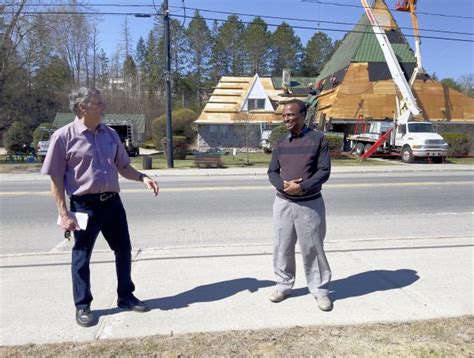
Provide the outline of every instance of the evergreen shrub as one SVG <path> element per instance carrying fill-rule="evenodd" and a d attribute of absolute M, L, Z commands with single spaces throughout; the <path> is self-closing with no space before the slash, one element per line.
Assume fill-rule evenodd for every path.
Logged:
<path fill-rule="evenodd" d="M 461 133 L 441 133 L 442 136 L 449 146 L 448 153 L 448 157 L 459 157 L 466 156 L 469 154 L 471 146 L 472 138 L 469 134 Z"/>
<path fill-rule="evenodd" d="M 19 121 L 15 121 L 4 133 L 3 138 L 3 142 L 4 146 L 9 153 L 22 153 L 26 154 L 31 150 L 30 146 L 32 138 L 31 134 L 27 126 Z"/>
<path fill-rule="evenodd" d="M 186 108 L 182 108 L 172 112 L 172 128 L 173 136 L 184 136 L 187 144 L 191 144 L 195 141 L 197 132 L 196 131 L 193 123 L 197 118 L 197 114 L 191 110 Z M 152 124 L 152 132 L 156 150 L 160 150 L 162 146 L 162 139 L 166 137 L 166 114 L 164 114 L 154 120 Z"/>

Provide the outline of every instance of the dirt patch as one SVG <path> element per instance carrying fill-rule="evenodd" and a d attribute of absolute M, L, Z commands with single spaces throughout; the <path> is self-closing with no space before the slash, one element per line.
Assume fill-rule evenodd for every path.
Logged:
<path fill-rule="evenodd" d="M 129 339 L 96 341 L 83 343 L 67 343 L 59 344 L 0 347 L 0 356 L 5 357 L 31 356 L 38 357 L 112 357 L 151 356 L 170 357 L 211 356 L 220 357 L 257 356 L 261 357 L 314 356 L 355 356 L 374 357 L 389 356 L 416 357 L 441 356 L 470 357 L 474 356 L 474 315 L 457 318 L 399 323 L 370 324 L 351 326 L 335 326 L 295 327 L 283 329 L 275 329 L 188 334 Z"/>

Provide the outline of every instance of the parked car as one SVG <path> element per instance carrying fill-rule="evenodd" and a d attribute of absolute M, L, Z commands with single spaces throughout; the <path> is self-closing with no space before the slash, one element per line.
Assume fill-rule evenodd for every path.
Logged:
<path fill-rule="evenodd" d="M 45 157 L 48 149 L 49 148 L 50 138 L 55 129 L 53 129 L 41 127 L 42 132 L 41 133 L 41 137 L 36 147 L 36 154 L 40 162 L 44 162 Z"/>

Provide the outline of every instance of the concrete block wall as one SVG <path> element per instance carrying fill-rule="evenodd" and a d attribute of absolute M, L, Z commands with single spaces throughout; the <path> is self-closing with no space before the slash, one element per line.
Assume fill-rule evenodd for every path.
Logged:
<path fill-rule="evenodd" d="M 199 124 L 197 128 L 198 132 L 197 146 L 199 150 L 206 150 L 213 147 L 224 148 L 246 148 L 246 124 L 226 125 L 218 125 L 217 131 L 211 132 L 210 125 Z M 260 148 L 261 135 L 260 130 L 260 125 L 256 124 L 250 124 L 247 126 L 248 144 L 249 148 Z"/>

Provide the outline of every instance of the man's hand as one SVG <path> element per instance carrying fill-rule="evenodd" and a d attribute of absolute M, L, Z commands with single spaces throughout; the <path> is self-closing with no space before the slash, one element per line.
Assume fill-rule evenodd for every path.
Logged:
<path fill-rule="evenodd" d="M 61 221 L 61 228 L 66 231 L 73 231 L 80 230 L 80 228 L 78 224 L 75 219 L 76 218 L 71 217 L 68 213 L 65 213 L 60 215 Z"/>
<path fill-rule="evenodd" d="M 146 176 L 144 177 L 143 178 L 143 182 L 146 186 L 149 189 L 153 191 L 155 196 L 157 196 L 159 191 L 159 187 L 156 181 Z"/>
<path fill-rule="evenodd" d="M 302 178 L 298 178 L 300 179 L 297 179 L 289 181 L 284 181 L 284 192 L 291 195 L 302 195 L 303 193 L 299 183 L 303 182 L 302 181 Z"/>

